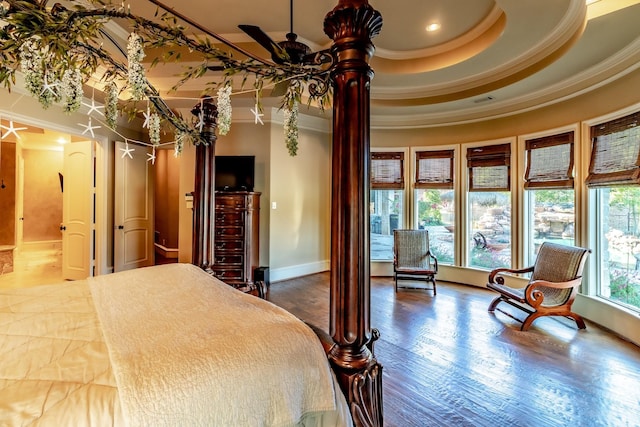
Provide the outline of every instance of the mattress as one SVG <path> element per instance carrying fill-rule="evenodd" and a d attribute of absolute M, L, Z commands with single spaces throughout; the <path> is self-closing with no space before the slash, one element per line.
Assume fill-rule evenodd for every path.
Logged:
<path fill-rule="evenodd" d="M 171 264 L 128 271 L 79 281 L 30 288 L 0 290 L 0 425 L 81 425 L 85 426 L 134 425 L 334 426 L 351 425 L 347 404 L 336 383 L 319 340 L 305 324 L 287 312 L 266 301 L 241 293 L 189 264 Z"/>

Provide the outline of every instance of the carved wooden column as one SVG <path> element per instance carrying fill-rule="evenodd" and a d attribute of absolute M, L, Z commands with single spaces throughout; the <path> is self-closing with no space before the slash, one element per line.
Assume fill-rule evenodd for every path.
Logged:
<path fill-rule="evenodd" d="M 195 178 L 193 204 L 193 226 L 192 263 L 200 267 L 212 275 L 211 267 L 214 261 L 215 193 L 215 143 L 217 138 L 215 132 L 218 114 L 216 105 L 211 97 L 206 97 L 190 111 L 202 120 L 203 125 L 201 133 L 206 144 L 202 143 L 196 146 Z"/>
<path fill-rule="evenodd" d="M 378 34 L 382 26 L 382 16 L 365 0 L 343 0 L 325 17 L 324 32 L 335 41 L 332 50 L 337 60 L 331 75 L 333 82 L 333 133 L 332 176 L 330 332 L 335 343 L 329 352 L 329 358 L 348 399 L 355 426 L 382 426 L 383 417 L 382 396 L 382 367 L 374 357 L 373 344 L 379 333 L 370 329 L 370 272 L 369 237 L 370 80 L 374 75 L 368 63 L 375 50 L 370 39 Z"/>

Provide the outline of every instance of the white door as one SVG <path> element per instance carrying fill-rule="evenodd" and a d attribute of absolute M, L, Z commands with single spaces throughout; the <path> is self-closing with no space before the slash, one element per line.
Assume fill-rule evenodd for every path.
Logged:
<path fill-rule="evenodd" d="M 91 275 L 93 238 L 94 176 L 94 146 L 92 141 L 65 144 L 64 149 L 63 178 L 63 222 L 61 226 L 62 234 L 62 270 L 63 278 L 73 280 L 83 279 Z"/>
<path fill-rule="evenodd" d="M 140 146 L 129 145 L 131 156 L 127 155 L 125 143 L 117 142 L 115 147 L 114 222 L 114 271 L 120 271 L 154 265 L 154 242 L 153 181 L 152 164 L 147 154 L 151 154 L 151 148 Z"/>

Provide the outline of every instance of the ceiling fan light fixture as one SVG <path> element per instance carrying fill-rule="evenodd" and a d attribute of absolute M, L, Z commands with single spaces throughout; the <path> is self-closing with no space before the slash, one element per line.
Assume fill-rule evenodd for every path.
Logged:
<path fill-rule="evenodd" d="M 312 52 L 309 46 L 303 43 L 297 41 L 297 34 L 291 32 L 286 34 L 286 40 L 278 43 L 287 53 L 290 59 L 293 64 L 301 64 L 304 60 L 304 58 Z"/>

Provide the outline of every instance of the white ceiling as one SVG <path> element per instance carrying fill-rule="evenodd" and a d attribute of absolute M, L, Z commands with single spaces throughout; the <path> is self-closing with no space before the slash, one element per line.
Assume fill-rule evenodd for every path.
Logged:
<path fill-rule="evenodd" d="M 377 128 L 420 127 L 477 121 L 512 114 L 565 99 L 596 88 L 602 82 L 617 78 L 637 68 L 640 61 L 640 0 L 600 0 L 588 6 L 584 0 L 409 0 L 379 1 L 371 0 L 369 4 L 381 13 L 383 20 L 382 32 L 372 40 L 377 49 L 371 63 L 375 73 L 371 87 L 371 124 Z M 240 23 L 258 25 L 276 41 L 284 40 L 289 28 L 289 0 L 226 0 L 182 2 L 177 0 L 164 0 L 165 4 L 234 42 L 242 43 L 252 41 L 236 27 Z M 323 30 L 324 16 L 338 4 L 336 0 L 294 0 L 293 29 L 313 50 L 329 47 L 331 42 Z M 161 90 L 168 90 L 175 81 L 176 68 L 160 68 L 149 74 Z M 148 3 L 136 2 L 131 11 L 151 16 L 156 8 Z M 193 82 L 182 88 L 185 94 L 196 93 L 202 89 L 202 82 Z M 434 20 L 442 24 L 439 31 L 428 33 L 424 28 Z M 268 59 L 268 54 L 257 45 L 250 49 Z"/>
<path fill-rule="evenodd" d="M 371 123 L 373 128 L 422 127 L 479 121 L 512 114 L 560 101 L 596 88 L 637 68 L 640 62 L 640 0 L 600 0 L 589 6 L 582 0 L 369 0 L 370 5 L 381 13 L 383 20 L 382 32 L 372 40 L 377 49 L 371 64 L 375 74 L 371 86 Z M 209 29 L 268 59 L 268 53 L 237 28 L 238 24 L 258 25 L 276 41 L 284 40 L 289 29 L 289 0 L 196 0 L 192 1 L 164 0 L 164 3 Z M 338 4 L 337 0 L 294 0 L 293 31 L 314 50 L 330 47 L 331 42 L 323 30 L 324 17 Z M 149 72 L 150 79 L 162 93 L 167 94 L 176 81 L 180 66 L 159 66 Z M 198 97 L 208 79 L 215 80 L 217 76 L 213 73 L 202 80 L 190 82 L 171 97 Z M 132 13 L 153 17 L 157 8 L 146 1 L 130 1 Z M 425 32 L 425 26 L 434 21 L 440 22 L 441 29 L 432 33 Z"/>

